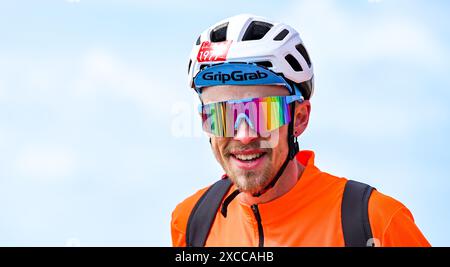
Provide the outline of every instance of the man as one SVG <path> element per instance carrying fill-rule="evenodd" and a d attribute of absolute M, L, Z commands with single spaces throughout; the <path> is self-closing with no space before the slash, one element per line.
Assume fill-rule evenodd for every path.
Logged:
<path fill-rule="evenodd" d="M 251 15 L 239 15 L 219 22 L 202 33 L 193 48 L 188 68 L 190 85 L 199 95 L 201 102 L 200 110 L 204 130 L 209 135 L 212 151 L 226 174 L 215 184 L 199 191 L 182 202 L 173 210 L 171 226 L 173 246 L 426 246 L 430 245 L 415 224 L 412 215 L 404 205 L 364 184 L 337 177 L 321 171 L 314 164 L 314 153 L 310 151 L 299 151 L 297 139 L 307 127 L 311 108 L 310 98 L 313 92 L 313 70 L 310 58 L 297 32 L 287 25 Z"/>

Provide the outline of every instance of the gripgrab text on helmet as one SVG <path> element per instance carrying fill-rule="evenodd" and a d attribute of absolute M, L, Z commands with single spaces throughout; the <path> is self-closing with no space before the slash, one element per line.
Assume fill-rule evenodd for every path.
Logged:
<path fill-rule="evenodd" d="M 220 72 L 216 73 L 212 72 L 205 72 L 202 76 L 203 79 L 206 80 L 222 81 L 222 83 L 225 83 L 230 80 L 237 81 L 255 80 L 267 78 L 268 74 L 261 72 L 258 70 L 255 72 L 250 72 L 234 71 L 229 74 Z"/>

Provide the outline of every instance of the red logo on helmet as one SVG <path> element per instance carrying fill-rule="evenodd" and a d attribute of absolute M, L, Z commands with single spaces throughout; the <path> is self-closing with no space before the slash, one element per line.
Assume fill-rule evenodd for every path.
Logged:
<path fill-rule="evenodd" d="M 228 40 L 230 41 L 216 42 L 212 43 L 208 41 L 206 41 L 202 42 L 201 46 L 197 55 L 197 61 L 199 62 L 212 61 L 225 61 L 228 53 L 228 51 L 231 45 L 232 40 Z"/>

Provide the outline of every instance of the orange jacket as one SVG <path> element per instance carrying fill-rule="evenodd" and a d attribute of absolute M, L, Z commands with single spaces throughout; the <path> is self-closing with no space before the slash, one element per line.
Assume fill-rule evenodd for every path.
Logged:
<path fill-rule="evenodd" d="M 341 224 L 341 202 L 346 179 L 337 177 L 321 171 L 314 164 L 314 153 L 310 151 L 301 151 L 296 155 L 296 159 L 305 166 L 303 173 L 295 186 L 286 194 L 268 203 L 258 204 L 264 235 L 264 246 L 344 246 L 344 242 Z M 414 223 L 413 215 L 401 202 L 374 190 L 369 201 L 369 216 L 373 237 L 377 239 L 380 246 L 431 246 Z M 257 221 L 251 208 L 235 199 L 228 205 L 228 214 L 225 219 L 219 211 L 215 218 L 205 245 L 210 246 L 258 246 L 259 236 Z M 191 211 L 197 201 L 208 188 L 204 188 L 189 197 L 177 206 L 172 214 L 171 230 L 173 246 L 186 246 L 185 234 L 188 219 Z M 236 189 L 233 185 L 224 198 Z"/>

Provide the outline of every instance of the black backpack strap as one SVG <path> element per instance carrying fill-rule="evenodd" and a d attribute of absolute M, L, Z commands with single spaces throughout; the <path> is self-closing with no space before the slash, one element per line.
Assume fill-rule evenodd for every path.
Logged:
<path fill-rule="evenodd" d="M 374 245 L 368 240 L 373 238 L 368 213 L 368 204 L 370 196 L 374 188 L 366 184 L 351 180 L 349 180 L 345 185 L 341 207 L 341 218 L 343 234 L 344 236 L 345 246 L 350 247 L 364 247 Z"/>
<path fill-rule="evenodd" d="M 211 227 L 223 198 L 229 190 L 232 184 L 229 178 L 225 178 L 218 181 L 208 188 L 206 192 L 203 194 L 194 207 L 191 212 L 188 220 L 186 232 L 186 246 L 191 247 L 202 247 L 204 246 Z"/>

